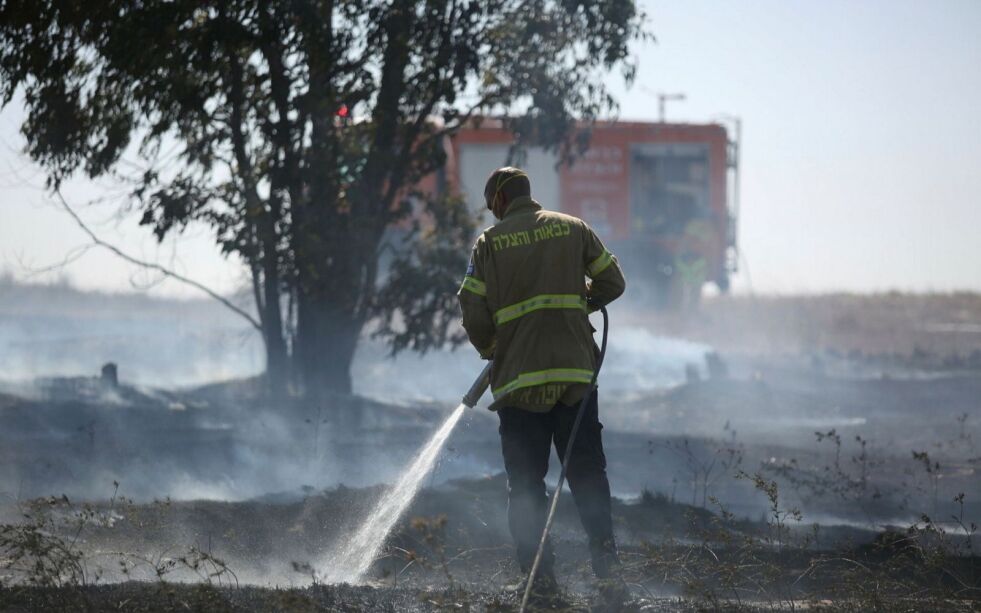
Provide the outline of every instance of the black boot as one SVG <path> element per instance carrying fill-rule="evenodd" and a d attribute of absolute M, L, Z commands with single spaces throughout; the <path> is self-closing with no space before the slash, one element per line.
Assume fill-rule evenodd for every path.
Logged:
<path fill-rule="evenodd" d="M 530 611 L 549 610 L 560 608 L 565 604 L 562 598 L 560 589 L 554 575 L 551 570 L 544 570 L 540 569 L 533 583 L 529 597 L 528 606 Z M 507 586 L 506 590 L 514 594 L 519 603 L 523 597 L 527 584 L 527 573 L 523 573 L 520 579 Z"/>
<path fill-rule="evenodd" d="M 547 572 L 539 572 L 533 584 L 528 604 L 530 611 L 543 610 L 549 611 L 565 607 L 569 604 L 564 601 L 554 574 L 550 570 Z"/>
<path fill-rule="evenodd" d="M 559 587 L 553 571 L 550 567 L 548 568 L 541 568 L 537 571 L 535 580 L 533 584 L 532 592 L 549 593 L 559 593 Z M 519 598 L 523 596 L 527 583 L 529 570 L 523 567 L 521 577 L 506 585 L 505 590 L 511 592 L 517 593 Z"/>
<path fill-rule="evenodd" d="M 622 566 L 613 539 L 596 545 L 590 544 L 593 570 L 597 580 L 596 585 L 599 596 L 599 600 L 597 610 L 613 612 L 621 610 L 629 595 L 629 590 L 622 577 Z"/>
<path fill-rule="evenodd" d="M 619 578 L 621 573 L 621 564 L 615 543 L 611 538 L 605 541 L 596 543 L 590 542 L 590 550 L 592 561 L 592 566 L 595 576 L 599 579 Z"/>

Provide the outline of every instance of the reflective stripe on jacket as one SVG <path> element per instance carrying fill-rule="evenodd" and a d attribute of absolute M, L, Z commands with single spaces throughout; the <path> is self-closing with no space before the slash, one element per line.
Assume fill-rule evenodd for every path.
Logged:
<path fill-rule="evenodd" d="M 515 198 L 502 220 L 482 233 L 475 243 L 469 268 L 458 293 L 463 315 L 463 324 L 471 342 L 484 358 L 495 358 L 491 374 L 492 410 L 502 406 L 518 406 L 533 410 L 548 410 L 571 385 L 579 389 L 590 381 L 595 366 L 596 349 L 587 315 L 587 299 L 598 305 L 605 305 L 621 295 L 626 286 L 618 261 L 581 219 L 543 209 L 533 198 Z"/>

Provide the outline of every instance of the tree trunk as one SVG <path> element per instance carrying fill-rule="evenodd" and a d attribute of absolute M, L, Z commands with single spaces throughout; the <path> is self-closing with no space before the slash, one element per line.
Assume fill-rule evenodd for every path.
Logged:
<path fill-rule="evenodd" d="M 279 319 L 270 317 L 263 320 L 263 331 L 266 359 L 266 375 L 267 391 L 271 397 L 283 397 L 287 392 L 289 377 L 289 359 L 282 331 L 282 327 Z"/>
<path fill-rule="evenodd" d="M 274 203 L 269 212 L 262 212 L 258 226 L 262 248 L 263 290 L 264 294 L 262 323 L 267 357 L 266 371 L 268 391 L 271 397 L 283 397 L 287 391 L 289 362 L 287 348 L 284 336 L 282 310 L 280 302 L 281 292 L 279 271 L 280 257 L 276 244 L 278 239 L 272 215 L 279 215 L 279 203 Z"/>
<path fill-rule="evenodd" d="M 302 376 L 304 393 L 317 401 L 336 394 L 350 395 L 352 391 L 351 367 L 362 325 L 350 313 L 327 296 L 317 293 L 307 293 L 300 296 L 297 305 L 297 344 L 300 372 Z"/>
<path fill-rule="evenodd" d="M 250 263 L 252 278 L 254 299 L 259 316 L 263 345 L 265 353 L 265 376 L 266 390 L 271 397 L 278 397 L 286 394 L 289 378 L 289 358 L 283 333 L 282 316 L 279 307 L 278 296 L 272 295 L 263 277 L 258 261 L 254 261 Z M 275 308 L 266 308 L 271 304 Z"/>

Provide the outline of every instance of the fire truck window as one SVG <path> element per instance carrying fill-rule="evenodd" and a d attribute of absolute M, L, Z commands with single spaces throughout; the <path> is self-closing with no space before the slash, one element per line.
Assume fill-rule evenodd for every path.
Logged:
<path fill-rule="evenodd" d="M 682 144 L 651 144 L 647 145 L 637 145 L 632 149 L 630 171 L 630 195 L 632 231 L 638 234 L 652 236 L 681 236 L 692 220 L 709 218 L 710 214 L 708 149 L 704 145 Z"/>

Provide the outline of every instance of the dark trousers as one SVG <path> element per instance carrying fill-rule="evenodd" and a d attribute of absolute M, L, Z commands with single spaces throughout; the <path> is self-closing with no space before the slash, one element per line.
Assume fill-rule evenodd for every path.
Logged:
<path fill-rule="evenodd" d="M 537 413 L 514 407 L 505 407 L 498 410 L 503 454 L 508 480 L 509 496 L 508 515 L 509 527 L 516 546 L 519 565 L 527 573 L 533 562 L 545 523 L 548 504 L 545 482 L 551 446 L 554 442 L 560 461 L 564 455 L 578 407 L 557 403 L 548 413 Z M 597 395 L 595 390 L 588 400 L 567 468 L 567 479 L 584 528 L 589 539 L 594 571 L 600 578 L 608 574 L 610 566 L 616 562 L 616 550 L 612 527 L 610 493 L 601 434 L 602 425 L 598 419 Z M 554 559 L 551 543 L 547 543 L 541 566 L 542 575 L 553 575 Z"/>

